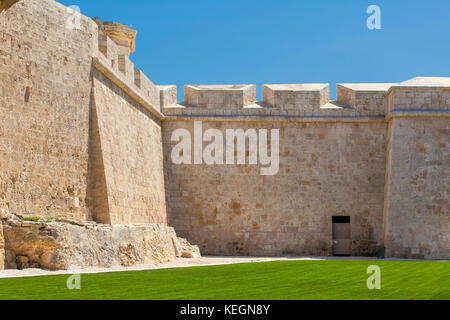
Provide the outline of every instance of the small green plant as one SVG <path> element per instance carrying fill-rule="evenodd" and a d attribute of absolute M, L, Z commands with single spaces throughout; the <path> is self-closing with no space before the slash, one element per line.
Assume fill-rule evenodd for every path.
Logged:
<path fill-rule="evenodd" d="M 41 218 L 31 217 L 27 217 L 23 219 L 26 221 L 39 222 L 41 221 Z"/>
<path fill-rule="evenodd" d="M 27 217 L 23 219 L 26 221 L 39 222 L 41 222 L 50 223 L 55 221 L 56 220 L 52 218 L 42 219 L 44 218 L 32 217 Z"/>

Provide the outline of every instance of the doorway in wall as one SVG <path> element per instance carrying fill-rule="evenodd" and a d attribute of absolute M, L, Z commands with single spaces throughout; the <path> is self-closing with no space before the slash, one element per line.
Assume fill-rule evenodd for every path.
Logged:
<path fill-rule="evenodd" d="M 336 216 L 332 218 L 332 226 L 333 248 L 333 256 L 351 256 L 351 222 L 349 216 Z"/>

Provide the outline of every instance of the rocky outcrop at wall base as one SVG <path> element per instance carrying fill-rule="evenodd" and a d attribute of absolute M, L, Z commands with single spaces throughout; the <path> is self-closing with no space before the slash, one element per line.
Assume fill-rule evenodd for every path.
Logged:
<path fill-rule="evenodd" d="M 64 270 L 76 268 L 96 267 L 129 266 L 140 264 L 158 264 L 171 261 L 178 257 L 195 258 L 200 256 L 200 252 L 197 246 L 192 246 L 185 240 L 177 237 L 173 228 L 154 224 L 124 225 L 103 225 L 92 222 L 72 221 L 40 222 L 26 221 L 17 217 L 10 217 L 3 220 L 3 228 L 5 247 L 5 269 L 11 269 L 40 268 L 50 270 Z"/>

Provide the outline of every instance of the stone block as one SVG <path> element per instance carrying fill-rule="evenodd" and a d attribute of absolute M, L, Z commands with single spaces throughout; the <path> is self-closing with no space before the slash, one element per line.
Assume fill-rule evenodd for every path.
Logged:
<path fill-rule="evenodd" d="M 109 61 L 112 68 L 117 71 L 118 69 L 118 63 L 119 51 L 117 46 L 107 35 L 100 33 L 98 39 L 99 50 Z"/>
<path fill-rule="evenodd" d="M 120 55 L 119 53 L 118 60 L 118 69 L 125 75 L 126 79 L 128 79 L 130 83 L 134 84 L 135 82 L 135 72 L 134 63 L 125 55 Z"/>
<path fill-rule="evenodd" d="M 187 85 L 184 87 L 185 101 L 186 104 L 204 109 L 215 110 L 230 110 L 241 111 L 244 107 L 256 102 L 256 85 Z"/>
<path fill-rule="evenodd" d="M 263 95 L 264 103 L 280 111 L 287 111 L 288 113 L 311 116 L 318 112 L 320 108 L 329 102 L 329 84 L 267 84 L 263 86 Z"/>
<path fill-rule="evenodd" d="M 153 105 L 156 110 L 160 111 L 160 93 L 159 89 L 141 70 L 137 69 L 135 69 L 135 74 L 134 72 L 135 78 L 135 84 L 140 90 L 144 97 L 146 97 L 151 104 Z"/>
<path fill-rule="evenodd" d="M 337 102 L 340 104 L 352 107 L 356 110 L 356 115 L 361 116 L 382 116 L 387 114 L 387 93 L 393 84 L 391 83 L 360 83 L 358 84 L 337 84 Z"/>
<path fill-rule="evenodd" d="M 160 92 L 161 110 L 169 106 L 177 104 L 177 87 L 173 85 L 170 85 L 166 86 L 158 86 Z"/>

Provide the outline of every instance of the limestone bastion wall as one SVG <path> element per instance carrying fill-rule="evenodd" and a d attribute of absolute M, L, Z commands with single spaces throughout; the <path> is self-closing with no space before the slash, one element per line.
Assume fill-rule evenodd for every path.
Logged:
<path fill-rule="evenodd" d="M 39 267 L 50 269 L 63 269 L 73 267 L 127 265 L 168 261 L 180 256 L 189 257 L 198 256 L 198 249 L 177 236 L 172 228 L 167 226 L 167 220 L 161 134 L 160 90 L 128 58 L 133 51 L 136 32 L 122 25 L 92 20 L 52 0 L 23 0 L 16 3 L 1 1 L 0 21 L 0 217 L 3 221 L 0 234 L 0 267 L 16 268 Z M 38 222 L 24 221 L 23 218 L 42 219 Z M 117 224 L 129 224 L 122 230 Z"/>
<path fill-rule="evenodd" d="M 117 39 L 122 35 L 128 36 L 126 26 L 96 22 L 54 1 L 22 0 L 0 14 L 0 205 L 2 210 L 25 217 L 69 218 L 109 223 L 153 223 L 166 224 L 166 215 L 162 153 L 160 99 L 159 89 L 139 70 L 134 67 L 123 47 L 129 45 Z M 117 43 L 107 36 L 108 32 Z"/>
<path fill-rule="evenodd" d="M 28 217 L 54 217 L 61 216 L 78 219 L 86 219 L 89 215 L 86 200 L 87 194 L 89 118 L 90 109 L 92 57 L 97 49 L 97 26 L 89 19 L 81 17 L 79 29 L 71 30 L 65 26 L 70 14 L 65 7 L 51 1 L 25 0 L 0 13 L 0 204 L 1 210 Z"/>
<path fill-rule="evenodd" d="M 450 134 L 450 78 L 415 78 L 392 87 L 388 93 L 389 111 L 387 119 L 389 124 L 387 165 L 388 169 L 385 202 L 385 242 L 388 256 L 422 259 L 450 259 L 450 214 L 449 210 L 450 188 L 450 154 L 449 150 Z"/>

